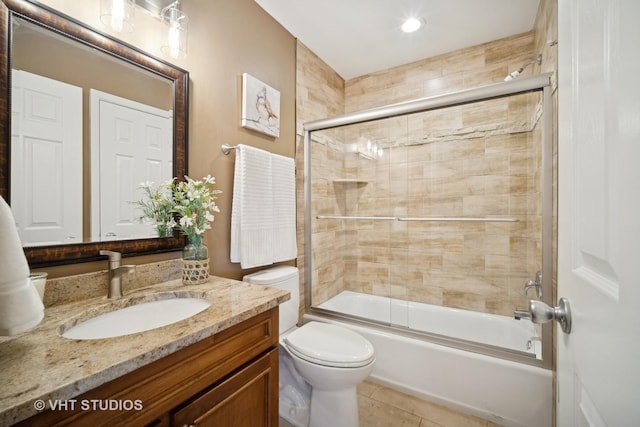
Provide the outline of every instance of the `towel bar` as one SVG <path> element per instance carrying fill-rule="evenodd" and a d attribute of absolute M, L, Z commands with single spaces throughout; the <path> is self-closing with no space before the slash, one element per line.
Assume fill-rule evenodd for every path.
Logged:
<path fill-rule="evenodd" d="M 237 146 L 233 146 L 228 144 L 224 144 L 221 146 L 221 150 L 223 154 L 227 155 L 233 150 L 237 148 Z"/>

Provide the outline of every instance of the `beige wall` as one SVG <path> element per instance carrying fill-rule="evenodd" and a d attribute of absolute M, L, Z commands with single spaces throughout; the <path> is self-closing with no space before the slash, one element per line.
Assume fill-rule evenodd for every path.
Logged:
<path fill-rule="evenodd" d="M 217 215 L 212 229 L 206 233 L 205 242 L 209 247 L 212 260 L 211 273 L 227 277 L 238 278 L 251 270 L 241 271 L 238 265 L 229 263 L 230 215 L 235 154 L 225 156 L 219 151 L 222 144 L 248 144 L 290 157 L 295 156 L 295 102 L 296 40 L 252 0 L 192 0 L 182 3 L 182 8 L 190 16 L 188 57 L 178 60 L 167 60 L 190 72 L 188 174 L 195 178 L 211 174 L 216 177 L 217 188 L 224 192 L 217 202 L 222 212 Z M 240 127 L 241 74 L 246 71 L 281 92 L 280 137 L 275 139 Z M 156 56 L 162 57 L 160 50 L 160 28 L 157 21 L 143 13 L 136 13 L 136 31 L 117 37 Z M 43 3 L 105 32 L 98 18 L 100 1 L 42 0 Z M 53 277 L 107 268 L 105 263 L 88 263 L 46 269 Z M 127 259 L 131 263 L 149 262 L 153 260 L 180 257 L 180 252 L 161 255 Z"/>

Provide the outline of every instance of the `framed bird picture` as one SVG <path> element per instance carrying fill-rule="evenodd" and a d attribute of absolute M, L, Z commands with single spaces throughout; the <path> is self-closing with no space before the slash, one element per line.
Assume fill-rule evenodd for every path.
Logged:
<path fill-rule="evenodd" d="M 271 136 L 278 137 L 280 125 L 279 117 L 280 113 L 280 92 L 252 76 L 247 73 L 243 73 L 242 92 L 242 110 L 241 123 L 242 127 L 258 131 Z"/>

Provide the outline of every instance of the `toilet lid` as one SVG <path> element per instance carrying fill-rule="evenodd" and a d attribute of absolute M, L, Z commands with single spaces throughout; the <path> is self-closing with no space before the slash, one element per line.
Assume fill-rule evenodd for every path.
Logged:
<path fill-rule="evenodd" d="M 287 335 L 284 340 L 286 346 L 292 353 L 301 358 L 315 364 L 334 367 L 359 367 L 367 365 L 374 360 L 374 349 L 371 343 L 360 335 L 344 327 L 325 323 L 312 321 L 304 325 Z"/>

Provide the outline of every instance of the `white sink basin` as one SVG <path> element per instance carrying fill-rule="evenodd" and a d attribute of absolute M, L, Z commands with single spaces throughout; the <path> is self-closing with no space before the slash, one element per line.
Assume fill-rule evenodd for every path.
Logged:
<path fill-rule="evenodd" d="M 127 307 L 93 317 L 66 330 L 61 335 L 66 338 L 85 340 L 117 337 L 150 330 L 171 324 L 190 317 L 210 307 L 210 302 L 200 298 L 175 298 L 143 303 Z"/>

